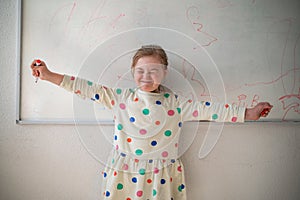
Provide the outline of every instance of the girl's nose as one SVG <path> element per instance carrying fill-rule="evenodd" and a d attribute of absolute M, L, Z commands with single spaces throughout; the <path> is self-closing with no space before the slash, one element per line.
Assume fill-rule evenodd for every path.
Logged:
<path fill-rule="evenodd" d="M 146 78 L 150 77 L 150 72 L 145 71 L 143 74 L 143 77 Z"/>

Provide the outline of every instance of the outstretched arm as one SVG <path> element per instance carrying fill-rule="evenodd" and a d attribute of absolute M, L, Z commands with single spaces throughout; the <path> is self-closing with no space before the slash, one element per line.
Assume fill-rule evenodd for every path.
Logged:
<path fill-rule="evenodd" d="M 41 64 L 39 66 L 35 66 L 36 60 L 34 60 L 31 65 L 32 73 L 33 76 L 37 78 L 40 78 L 41 80 L 45 80 L 57 85 L 60 85 L 63 80 L 64 75 L 58 73 L 52 72 L 48 69 L 46 64 L 44 63 L 46 62 L 41 61 Z"/>
<path fill-rule="evenodd" d="M 255 107 L 251 108 L 247 108 L 245 112 L 245 120 L 257 120 L 261 117 L 267 117 L 268 114 L 271 110 L 273 106 L 269 103 L 267 102 L 259 102 Z"/>

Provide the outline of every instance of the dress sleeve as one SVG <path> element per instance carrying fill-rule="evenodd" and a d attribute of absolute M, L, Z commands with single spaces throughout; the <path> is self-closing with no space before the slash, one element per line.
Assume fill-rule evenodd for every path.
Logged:
<path fill-rule="evenodd" d="M 204 120 L 220 122 L 244 122 L 245 114 L 245 108 L 243 107 L 239 107 L 234 105 L 217 103 L 197 101 L 188 100 L 186 101 L 181 103 L 182 116 L 182 120 L 185 121 Z"/>
<path fill-rule="evenodd" d="M 65 89 L 76 94 L 82 98 L 84 99 L 87 98 L 99 103 L 101 103 L 106 107 L 110 109 L 111 109 L 114 104 L 116 96 L 115 93 L 114 89 L 108 88 L 102 85 L 96 84 L 90 81 L 72 76 L 64 75 L 63 81 L 61 82 L 60 87 Z"/>

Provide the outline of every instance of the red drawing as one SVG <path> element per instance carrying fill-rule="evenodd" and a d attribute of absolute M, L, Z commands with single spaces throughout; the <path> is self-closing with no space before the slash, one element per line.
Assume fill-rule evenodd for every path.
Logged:
<path fill-rule="evenodd" d="M 53 25 L 56 18 L 61 12 L 65 12 L 70 9 L 70 11 L 68 15 L 67 14 L 65 24 L 64 28 L 65 26 L 65 31 L 66 31 L 73 15 L 76 7 L 76 2 L 72 2 L 74 3 L 69 3 L 62 6 L 57 9 L 54 13 L 49 24 L 49 30 L 51 30 L 52 26 L 54 27 Z"/>
<path fill-rule="evenodd" d="M 282 21 L 279 22 L 282 23 L 287 23 L 289 28 L 288 29 L 286 35 L 285 42 L 283 47 L 283 51 L 281 57 L 280 70 L 281 68 L 281 78 L 280 78 L 283 89 L 283 90 L 285 94 L 278 99 L 282 104 L 282 108 L 284 112 L 284 114 L 282 118 L 282 120 L 286 120 L 287 116 L 289 112 L 294 112 L 300 114 L 299 110 L 300 102 L 300 89 L 299 80 L 300 78 L 299 67 L 297 66 L 296 59 L 299 54 L 299 51 L 297 54 L 297 49 L 300 36 L 300 34 L 298 34 L 293 49 L 293 53 L 292 57 L 293 61 L 293 66 L 284 63 L 285 59 L 286 60 L 292 59 L 287 55 L 287 48 L 289 40 L 292 37 L 291 32 L 293 19 L 286 19 Z M 277 25 L 277 23 L 273 25 Z"/>
<path fill-rule="evenodd" d="M 208 46 L 212 45 L 212 43 L 217 41 L 218 39 L 214 36 L 210 34 L 204 30 L 204 25 L 201 23 L 200 18 L 200 12 L 198 8 L 199 7 L 193 6 L 189 8 L 188 8 L 186 12 L 186 16 L 189 21 L 192 25 L 196 32 L 197 31 L 200 35 L 200 44 L 203 46 Z"/>

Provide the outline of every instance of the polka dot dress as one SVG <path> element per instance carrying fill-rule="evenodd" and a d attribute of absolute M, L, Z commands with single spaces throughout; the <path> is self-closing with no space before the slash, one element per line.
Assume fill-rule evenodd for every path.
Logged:
<path fill-rule="evenodd" d="M 193 120 L 207 120 L 218 121 L 241 122 L 244 120 L 244 115 L 245 109 L 226 104 L 227 105 L 208 102 L 194 102 L 190 100 L 181 101 L 178 97 L 166 88 L 160 93 L 150 93 L 136 89 L 108 88 L 85 80 L 65 75 L 61 87 L 73 92 L 82 97 L 87 97 L 96 102 L 101 103 L 113 111 L 115 118 L 115 128 L 112 138 L 114 146 L 108 159 L 106 167 L 102 174 L 103 182 L 102 195 L 104 199 L 133 200 L 133 199 L 186 200 L 186 187 L 184 175 L 184 168 L 178 155 L 178 144 L 183 122 Z"/>

